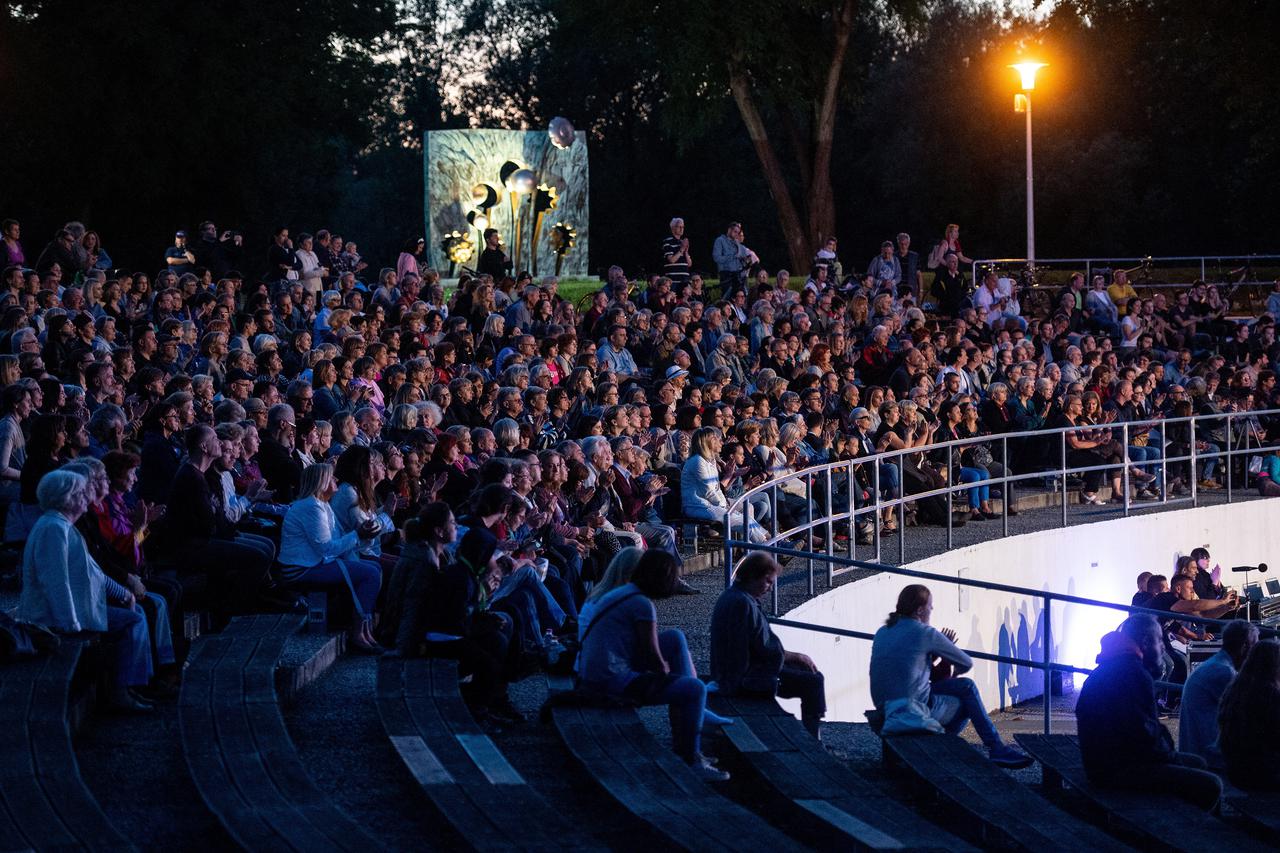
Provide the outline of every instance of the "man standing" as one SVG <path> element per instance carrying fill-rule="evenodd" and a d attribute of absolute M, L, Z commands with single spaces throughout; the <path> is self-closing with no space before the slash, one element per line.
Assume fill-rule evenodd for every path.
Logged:
<path fill-rule="evenodd" d="M 936 300 L 938 313 L 954 318 L 958 316 L 961 310 L 969 304 L 967 284 L 959 270 L 959 255 L 950 251 L 945 257 L 943 266 L 938 267 L 931 289 L 931 294 Z"/>
<path fill-rule="evenodd" d="M 760 261 L 754 252 L 743 245 L 743 229 L 739 222 L 731 222 L 723 235 L 717 237 L 713 247 L 713 259 L 716 264 L 721 287 L 721 297 L 728 300 L 736 290 L 746 286 L 746 273 L 750 266 Z"/>
<path fill-rule="evenodd" d="M 664 259 L 664 276 L 670 280 L 674 290 L 678 291 L 680 286 L 690 279 L 691 259 L 688 239 L 684 236 L 685 228 L 684 219 L 677 217 L 670 221 L 670 236 L 664 239 L 662 247 Z"/>
<path fill-rule="evenodd" d="M 900 232 L 896 237 L 897 246 L 896 256 L 901 272 L 898 296 L 911 294 L 919 304 L 923 291 L 923 273 L 920 266 L 918 253 L 910 249 L 911 237 L 907 232 Z"/>
<path fill-rule="evenodd" d="M 165 260 L 168 270 L 180 275 L 190 272 L 196 262 L 196 255 L 186 246 L 187 234 L 182 230 L 175 232 L 174 245 L 165 251 Z"/>
<path fill-rule="evenodd" d="M 1076 709 L 1080 748 L 1086 773 L 1091 783 L 1102 787 L 1153 793 L 1172 793 L 1208 811 L 1215 809 L 1222 792 L 1222 784 L 1218 777 L 1205 769 L 1207 763 L 1200 757 L 1174 751 L 1172 736 L 1159 721 L 1153 676 L 1162 672 L 1162 644 L 1160 627 L 1153 617 L 1139 614 L 1126 619 L 1118 631 L 1103 636 L 1098 664 L 1081 689 Z"/>
<path fill-rule="evenodd" d="M 512 262 L 509 256 L 502 250 L 499 232 L 493 228 L 487 228 L 483 233 L 485 248 L 482 252 L 477 267 L 477 272 L 483 275 L 490 275 L 496 283 L 506 276 L 512 268 Z"/>
<path fill-rule="evenodd" d="M 1225 769 L 1225 763 L 1218 747 L 1218 712 L 1220 701 L 1259 638 L 1257 627 L 1249 622 L 1238 620 L 1229 623 L 1223 633 L 1223 649 L 1198 666 L 1184 684 L 1179 717 L 1179 752 L 1200 756 L 1213 769 Z"/>
<path fill-rule="evenodd" d="M 732 586 L 721 594 L 714 608 L 710 629 L 710 655 L 711 675 L 724 695 L 760 693 L 767 695 L 801 699 L 801 717 L 806 730 L 820 739 L 821 721 L 826 709 L 824 677 L 811 658 L 801 653 L 787 651 L 771 627 L 761 603 L 776 583 L 782 568 L 774 558 L 762 552 L 755 552 L 745 558 L 735 572 Z"/>
<path fill-rule="evenodd" d="M 903 271 L 894 250 L 894 244 L 887 240 L 882 243 L 880 253 L 870 261 L 867 272 L 874 282 L 875 292 L 887 291 L 895 294 L 903 278 Z"/>

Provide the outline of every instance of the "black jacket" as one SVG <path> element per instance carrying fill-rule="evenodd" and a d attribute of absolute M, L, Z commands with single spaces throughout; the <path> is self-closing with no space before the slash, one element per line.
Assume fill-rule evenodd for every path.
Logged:
<path fill-rule="evenodd" d="M 1087 775 L 1094 784 L 1104 784 L 1139 766 L 1171 763 L 1175 752 L 1171 735 L 1161 723 L 1157 713 L 1154 682 L 1139 657 L 1131 653 L 1103 659 L 1082 687 L 1076 709 L 1080 748 Z"/>

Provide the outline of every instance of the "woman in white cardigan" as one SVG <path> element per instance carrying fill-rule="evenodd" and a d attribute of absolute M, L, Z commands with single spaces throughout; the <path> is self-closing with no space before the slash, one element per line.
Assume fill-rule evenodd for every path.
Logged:
<path fill-rule="evenodd" d="M 728 514 L 728 502 L 723 489 L 724 484 L 716 461 L 723 447 L 723 439 L 719 430 L 713 427 L 702 427 L 693 434 L 691 455 L 681 470 L 681 498 L 683 514 L 690 518 L 706 519 L 722 523 L 728 523 L 726 534 L 731 536 L 742 529 L 743 517 L 740 512 Z M 767 537 L 762 527 L 748 516 L 747 531 L 751 542 L 763 542 Z"/>
<path fill-rule="evenodd" d="M 343 534 L 329 502 L 336 490 L 332 464 L 321 463 L 309 466 L 302 472 L 297 499 L 290 505 L 283 522 L 279 557 L 282 578 L 286 584 L 334 585 L 345 582 L 352 594 L 356 615 L 349 637 L 348 650 L 375 654 L 383 651 L 372 636 L 372 618 L 381 582 L 381 572 L 376 564 L 356 558 L 358 550 L 378 534 L 380 527 L 376 521 L 367 521 Z"/>
<path fill-rule="evenodd" d="M 114 644 L 114 684 L 109 702 L 112 711 L 134 713 L 150 711 L 153 706 L 131 693 L 131 688 L 146 687 L 154 673 L 146 618 L 131 592 L 105 575 L 89 553 L 86 542 L 73 524 L 89 507 L 90 498 L 86 476 L 71 471 L 55 470 L 46 474 L 37 485 L 37 500 L 42 513 L 27 536 L 23 562 L 23 588 L 16 616 L 18 621 L 38 625 L 63 633 L 104 632 Z"/>

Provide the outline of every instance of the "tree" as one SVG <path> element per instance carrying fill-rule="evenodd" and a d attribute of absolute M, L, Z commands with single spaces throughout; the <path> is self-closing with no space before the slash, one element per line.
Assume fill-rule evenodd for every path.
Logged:
<path fill-rule="evenodd" d="M 857 0 L 805 0 L 784 5 L 760 0 L 736 5 L 730 13 L 716 5 L 620 0 L 604 16 L 590 0 L 546 0 L 545 12 L 551 21 L 544 58 L 538 59 L 538 45 L 526 44 L 518 62 L 538 61 L 534 76 L 543 102 L 569 85 L 585 85 L 598 93 L 591 121 L 603 120 L 606 126 L 621 112 L 657 117 L 685 148 L 695 144 L 714 144 L 726 135 L 726 105 L 732 104 L 748 135 L 773 204 L 792 269 L 806 270 L 816 246 L 836 230 L 836 201 L 831 179 L 841 110 L 853 102 L 884 27 L 902 24 L 903 18 L 881 6 L 865 12 Z M 567 67 L 579 75 L 576 81 L 566 74 Z"/>

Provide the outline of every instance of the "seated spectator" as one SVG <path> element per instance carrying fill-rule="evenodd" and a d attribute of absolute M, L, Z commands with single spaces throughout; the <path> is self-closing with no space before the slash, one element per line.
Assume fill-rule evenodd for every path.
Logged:
<path fill-rule="evenodd" d="M 1200 756 L 1212 770 L 1220 770 L 1225 767 L 1218 745 L 1218 712 L 1222 698 L 1252 649 L 1258 642 L 1258 631 L 1256 625 L 1243 621 L 1231 621 L 1222 634 L 1223 648 L 1208 660 L 1201 663 L 1187 679 L 1183 691 L 1179 717 L 1179 752 Z"/>
<path fill-rule="evenodd" d="M 716 768 L 701 752 L 701 731 L 705 708 L 706 686 L 696 677 L 683 633 L 675 629 L 659 632 L 654 601 L 671 596 L 680 570 L 668 553 L 650 549 L 640 558 L 630 582 L 601 596 L 580 623 L 579 640 L 581 644 L 580 675 L 583 686 L 612 697 L 642 705 L 668 704 L 675 752 L 705 781 L 727 781 L 730 775 Z"/>
<path fill-rule="evenodd" d="M 425 611 L 414 617 L 414 635 L 408 638 L 408 643 L 420 643 L 419 650 L 424 656 L 458 660 L 460 674 L 471 678 L 461 685 L 462 694 L 472 713 L 481 722 L 509 723 L 524 720 L 523 716 L 511 703 L 508 694 L 509 679 L 515 668 L 512 657 L 512 623 L 505 615 L 488 610 L 488 598 L 498 587 L 501 573 L 496 564 L 497 538 L 488 530 L 477 528 L 467 531 L 458 545 L 455 560 L 442 570 L 428 597 L 419 602 Z M 425 636 L 419 641 L 415 632 L 425 628 Z"/>
<path fill-rule="evenodd" d="M 767 695 L 801 699 L 801 718 L 807 730 L 820 739 L 821 721 L 826 709 L 824 676 L 806 654 L 786 651 L 781 641 L 771 628 L 762 603 L 776 583 L 782 568 L 772 556 L 759 552 L 748 554 L 734 572 L 733 583 L 717 600 L 710 624 L 710 655 L 711 675 L 721 691 L 727 695 L 738 693 L 762 693 Z"/>
<path fill-rule="evenodd" d="M 174 476 L 165 502 L 166 511 L 151 542 L 157 557 L 166 563 L 171 562 L 180 576 L 196 577 L 204 584 L 207 604 L 215 627 L 222 628 L 233 615 L 251 612 L 257 607 L 270 570 L 271 558 L 258 549 L 235 541 L 236 532 L 223 512 L 210 484 L 209 472 L 223 451 L 215 430 L 205 425 L 195 425 L 186 432 L 187 459 Z"/>
<path fill-rule="evenodd" d="M 895 608 L 873 639 L 870 669 L 870 686 L 873 703 L 887 726 L 904 701 L 923 708 L 946 734 L 958 734 L 970 720 L 988 752 L 991 761 L 1000 767 L 1017 768 L 1028 766 L 1033 760 L 1018 749 L 1004 743 L 989 716 L 972 679 L 957 677 L 972 668 L 972 659 L 955 644 L 956 634 L 953 629 L 937 630 L 929 624 L 933 608 L 931 591 L 923 585 L 911 584 L 901 590 Z"/>
<path fill-rule="evenodd" d="M 305 469 L 299 485 L 297 498 L 290 504 L 282 527 L 279 557 L 281 577 L 286 584 L 293 586 L 315 585 L 336 586 L 344 583 L 351 593 L 356 615 L 348 636 L 348 648 L 359 653 L 378 654 L 383 650 L 373 637 L 372 622 L 381 580 L 380 568 L 376 564 L 356 558 L 357 550 L 377 535 L 382 527 L 376 519 L 366 519 L 343 534 L 329 501 L 337 490 L 332 465 L 319 463 Z"/>
<path fill-rule="evenodd" d="M 1153 577 L 1153 573 L 1144 571 L 1138 575 L 1136 583 L 1137 585 L 1137 592 L 1132 596 L 1131 604 L 1136 607 L 1145 607 L 1153 596 L 1148 590 L 1148 582 Z"/>
<path fill-rule="evenodd" d="M 693 452 L 682 468 L 681 477 L 682 512 L 688 517 L 718 522 L 725 526 L 725 535 L 733 539 L 743 527 L 744 521 L 741 513 L 728 514 L 728 501 L 723 490 L 724 481 L 716 461 L 723 447 L 723 440 L 718 429 L 704 426 L 695 432 L 692 444 Z M 767 538 L 765 531 L 752 519 L 748 518 L 746 522 L 747 534 L 751 542 L 764 542 Z"/>
<path fill-rule="evenodd" d="M 1218 743 L 1231 783 L 1247 790 L 1280 790 L 1280 749 L 1275 736 L 1280 727 L 1280 643 L 1270 640 L 1257 644 L 1249 654 L 1235 679 L 1227 689 L 1222 699 L 1218 717 Z"/>
<path fill-rule="evenodd" d="M 112 687 L 108 700 L 111 710 L 123 713 L 147 712 L 153 707 L 135 695 L 130 688 L 146 688 L 153 674 L 151 649 L 145 615 L 131 592 L 108 578 L 89 554 L 85 541 L 74 525 L 90 504 L 86 477 L 70 471 L 52 471 L 41 479 L 36 494 L 42 514 L 32 527 L 24 548 L 23 588 L 16 615 L 18 620 L 72 635 L 84 631 L 104 632 L 112 645 Z"/>
<path fill-rule="evenodd" d="M 1127 618 L 1118 631 L 1103 636 L 1098 665 L 1082 686 L 1076 709 L 1080 747 L 1085 769 L 1090 782 L 1101 787 L 1155 793 L 1165 791 L 1208 811 L 1216 808 L 1223 787 L 1218 777 L 1206 770 L 1206 762 L 1198 756 L 1175 752 L 1172 736 L 1161 723 L 1157 712 L 1154 678 L 1161 673 L 1162 643 L 1160 628 L 1154 617 L 1140 614 Z"/>
<path fill-rule="evenodd" d="M 427 602 L 447 560 L 446 548 L 455 543 L 457 524 L 450 506 L 443 502 L 433 502 L 425 505 L 418 514 L 403 525 L 405 542 L 386 589 L 387 594 L 376 631 L 380 644 L 395 648 L 404 657 L 421 656 L 427 635 L 424 619 L 427 613 Z"/>

